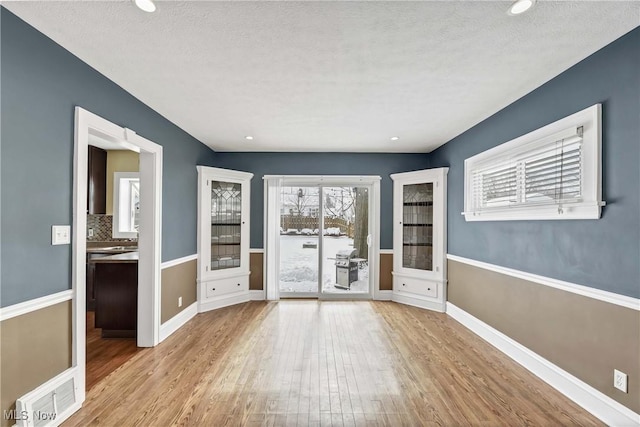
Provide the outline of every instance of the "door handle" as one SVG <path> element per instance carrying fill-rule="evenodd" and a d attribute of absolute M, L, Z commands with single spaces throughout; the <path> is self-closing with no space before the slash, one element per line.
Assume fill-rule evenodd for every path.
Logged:
<path fill-rule="evenodd" d="M 367 237 L 367 245 L 370 246 L 372 242 L 372 238 L 371 234 L 368 234 Z"/>

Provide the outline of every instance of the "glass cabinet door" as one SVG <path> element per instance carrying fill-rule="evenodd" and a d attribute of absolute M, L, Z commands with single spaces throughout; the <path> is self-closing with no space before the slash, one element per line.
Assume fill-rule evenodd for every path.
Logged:
<path fill-rule="evenodd" d="M 212 271 L 217 270 L 241 267 L 241 236 L 242 214 L 241 210 L 242 204 L 242 185 L 238 183 L 211 181 L 211 254 L 210 267 Z"/>
<path fill-rule="evenodd" d="M 402 266 L 406 268 L 433 271 L 433 183 L 421 183 L 419 184 L 404 185 L 402 194 L 403 196 L 403 220 L 402 227 L 403 241 Z"/>

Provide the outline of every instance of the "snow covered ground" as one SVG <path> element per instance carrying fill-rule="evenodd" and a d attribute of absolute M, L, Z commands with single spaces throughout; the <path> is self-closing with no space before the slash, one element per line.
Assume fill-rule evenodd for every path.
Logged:
<path fill-rule="evenodd" d="M 318 243 L 318 236 L 280 235 L 280 292 L 317 292 L 318 282 L 318 248 L 303 248 L 303 244 L 310 242 Z M 358 281 L 351 283 L 351 290 L 340 289 L 335 287 L 336 277 L 335 257 L 339 250 L 353 249 L 353 239 L 346 237 L 325 236 L 323 242 L 324 258 L 322 276 L 322 292 L 339 293 L 357 293 L 368 292 L 369 281 L 368 266 L 366 262 L 361 263 L 358 274 Z"/>

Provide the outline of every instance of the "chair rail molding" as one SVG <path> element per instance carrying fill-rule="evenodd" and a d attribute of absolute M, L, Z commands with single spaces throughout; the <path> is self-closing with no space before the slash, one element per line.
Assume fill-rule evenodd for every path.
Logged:
<path fill-rule="evenodd" d="M 513 269 L 450 254 L 447 254 L 447 259 L 518 278 L 558 289 L 599 300 L 605 302 L 640 311 L 640 299 L 627 296 L 586 286 L 547 277 L 535 274 Z"/>
<path fill-rule="evenodd" d="M 73 290 L 69 289 L 64 291 L 33 299 L 2 308 L 0 308 L 0 321 L 4 321 L 18 316 L 46 308 L 59 303 L 73 299 Z"/>

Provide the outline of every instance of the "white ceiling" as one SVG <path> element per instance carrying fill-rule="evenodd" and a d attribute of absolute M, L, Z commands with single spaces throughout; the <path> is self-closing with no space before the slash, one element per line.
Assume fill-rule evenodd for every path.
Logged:
<path fill-rule="evenodd" d="M 340 2 L 246 1 L 160 1 L 154 14 L 143 13 L 129 1 L 9 1 L 3 5 L 205 144 L 218 151 L 341 151 L 364 152 L 429 152 L 513 102 L 640 24 L 640 1 L 541 1 L 527 14 L 514 17 L 507 15 L 508 1 Z M 245 135 L 255 136 L 253 141 L 244 140 Z"/>

